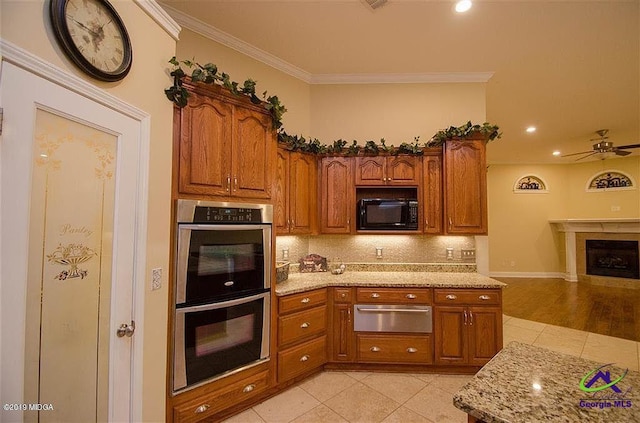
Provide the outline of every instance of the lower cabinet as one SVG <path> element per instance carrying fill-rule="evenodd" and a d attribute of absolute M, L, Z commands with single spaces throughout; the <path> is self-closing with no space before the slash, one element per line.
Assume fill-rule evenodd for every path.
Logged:
<path fill-rule="evenodd" d="M 414 334 L 402 335 L 383 333 L 379 334 L 365 333 L 366 334 L 356 334 L 357 352 L 358 362 L 375 363 L 396 363 L 431 364 L 433 361 L 433 341 L 431 335 L 416 335 Z"/>
<path fill-rule="evenodd" d="M 354 347 L 354 339 L 352 309 L 353 308 L 354 288 L 348 288 L 338 287 L 336 288 L 330 288 L 331 310 L 331 322 L 330 331 L 331 335 L 330 344 L 330 361 L 339 362 L 351 362 L 355 360 Z"/>
<path fill-rule="evenodd" d="M 327 338 L 326 334 L 327 320 L 327 289 L 323 289 L 282 297 L 278 301 L 278 328 L 277 379 L 278 383 L 282 383 L 301 375 L 311 372 L 323 366 L 327 361 Z"/>
<path fill-rule="evenodd" d="M 471 365 L 480 366 L 486 364 L 502 347 L 502 314 L 500 290 L 484 290 L 480 289 L 464 290 L 436 289 L 434 293 L 434 329 L 435 351 L 435 364 L 442 365 Z"/>

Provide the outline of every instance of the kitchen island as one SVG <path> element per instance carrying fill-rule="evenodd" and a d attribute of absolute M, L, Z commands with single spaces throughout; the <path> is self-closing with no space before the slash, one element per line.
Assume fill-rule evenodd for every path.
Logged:
<path fill-rule="evenodd" d="M 640 373 L 622 368 L 559 353 L 526 344 L 511 342 L 475 375 L 473 379 L 456 393 L 453 400 L 455 406 L 469 415 L 469 422 L 499 423 L 538 422 L 617 422 L 640 422 Z"/>

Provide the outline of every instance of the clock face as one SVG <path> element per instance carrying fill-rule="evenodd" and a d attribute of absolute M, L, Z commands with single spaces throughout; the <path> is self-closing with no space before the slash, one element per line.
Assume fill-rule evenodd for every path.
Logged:
<path fill-rule="evenodd" d="M 120 18 L 115 10 L 106 0 L 51 0 L 51 15 L 54 31 L 64 51 L 82 70 L 99 79 L 107 81 L 116 81 L 124 78 L 130 69 L 132 61 L 132 55 L 130 41 L 126 30 Z"/>

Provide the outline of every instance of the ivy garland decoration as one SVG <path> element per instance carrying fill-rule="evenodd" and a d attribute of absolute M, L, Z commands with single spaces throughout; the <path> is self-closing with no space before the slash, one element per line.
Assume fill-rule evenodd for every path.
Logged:
<path fill-rule="evenodd" d="M 271 116 L 273 125 L 277 131 L 278 142 L 282 144 L 289 150 L 320 154 L 372 155 L 386 154 L 395 155 L 401 154 L 416 155 L 423 155 L 423 148 L 439 147 L 446 141 L 452 139 L 467 139 L 479 136 L 489 141 L 500 138 L 502 134 L 498 126 L 485 122 L 481 125 L 468 122 L 458 127 L 453 126 L 436 132 L 430 140 L 421 144 L 417 135 L 412 143 L 403 142 L 397 147 L 386 145 L 385 139 L 381 137 L 380 144 L 368 139 L 362 147 L 357 140 L 353 140 L 351 144 L 342 139 L 335 140 L 331 145 L 322 144 L 317 138 L 306 139 L 302 136 L 288 134 L 282 127 L 282 117 L 287 110 L 277 96 L 268 96 L 266 90 L 262 94 L 262 100 L 256 94 L 256 81 L 248 78 L 241 86 L 236 82 L 231 80 L 229 75 L 223 72 L 219 73 L 216 65 L 211 63 L 202 65 L 192 60 L 178 61 L 174 55 L 169 61 L 174 67 L 170 74 L 173 79 L 173 85 L 164 90 L 167 98 L 180 108 L 187 106 L 189 91 L 182 85 L 187 74 L 182 68 L 182 64 L 191 70 L 191 81 L 214 85 L 219 84 L 234 94 L 248 96 L 251 102 L 255 104 L 263 104 Z"/>

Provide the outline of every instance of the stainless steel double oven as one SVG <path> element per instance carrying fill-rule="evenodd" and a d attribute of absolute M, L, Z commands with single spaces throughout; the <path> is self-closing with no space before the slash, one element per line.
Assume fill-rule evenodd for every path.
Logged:
<path fill-rule="evenodd" d="M 271 266 L 271 237 L 273 214 L 271 205 L 183 200 L 177 200 L 177 219 L 175 277 L 175 295 L 173 349 L 173 392 L 176 393 L 228 374 L 268 360 L 269 355 Z"/>

